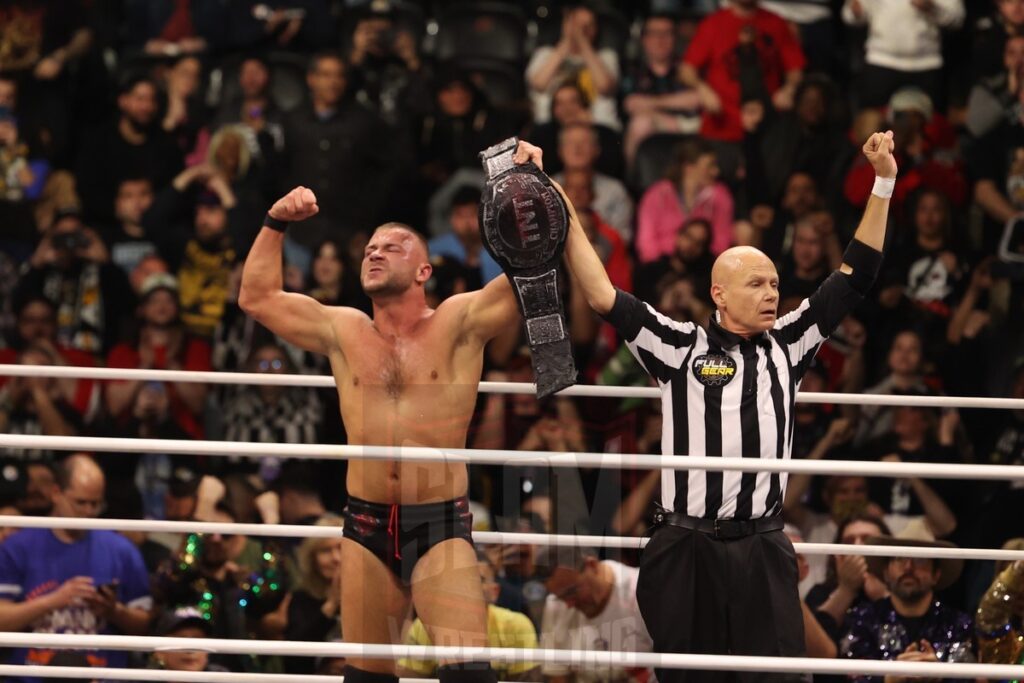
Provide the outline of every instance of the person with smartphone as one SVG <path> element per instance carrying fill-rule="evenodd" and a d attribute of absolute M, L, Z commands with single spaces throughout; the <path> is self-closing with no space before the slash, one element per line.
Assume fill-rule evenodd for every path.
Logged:
<path fill-rule="evenodd" d="M 13 632 L 145 635 L 149 629 L 151 600 L 148 575 L 141 553 L 127 538 L 114 532 L 40 528 L 20 530 L 0 544 L 0 630 Z M 103 471 L 90 456 L 74 453 L 56 467 L 56 483 L 50 491 L 54 517 L 95 518 L 103 511 L 106 499 L 106 485 Z M 4 663 L 46 665 L 57 654 L 55 650 L 40 647 L 12 649 Z M 126 652 L 95 650 L 88 653 L 94 666 L 125 667 L 128 660 Z M 35 678 L 5 678 L 27 683 Z"/>

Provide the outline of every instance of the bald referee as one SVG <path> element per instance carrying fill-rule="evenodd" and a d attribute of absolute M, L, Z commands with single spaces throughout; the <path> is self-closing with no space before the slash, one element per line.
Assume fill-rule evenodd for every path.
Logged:
<path fill-rule="evenodd" d="M 862 299 L 874 281 L 881 262 L 889 203 L 897 172 L 891 132 L 873 134 L 862 150 L 877 174 L 873 192 L 842 265 L 795 311 L 777 320 L 779 282 L 774 264 L 758 249 L 737 246 L 722 253 L 713 266 L 711 294 L 717 310 L 707 329 L 671 320 L 629 294 L 613 287 L 573 212 L 566 249 L 567 259 L 592 308 L 613 324 L 634 355 L 661 387 L 664 422 L 662 446 L 663 454 L 715 458 L 789 459 L 792 451 L 794 398 L 803 376 L 821 343 Z M 637 594 L 639 605 L 658 652 L 784 656 L 800 656 L 804 650 L 802 618 L 797 588 L 797 567 L 793 547 L 783 533 L 781 515 L 787 474 L 694 471 L 662 471 L 660 522 L 642 556 Z M 771 681 L 800 680 L 795 676 L 657 670 L 659 683 L 691 681 Z M 540 156 L 536 149 L 520 149 L 520 155 Z"/>

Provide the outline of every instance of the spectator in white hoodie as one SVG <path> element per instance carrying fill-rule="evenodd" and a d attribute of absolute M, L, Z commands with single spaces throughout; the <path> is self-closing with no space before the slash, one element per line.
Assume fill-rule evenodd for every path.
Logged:
<path fill-rule="evenodd" d="M 847 24 L 868 26 L 864 72 L 859 94 L 861 107 L 882 107 L 894 92 L 904 86 L 915 86 L 925 91 L 941 109 L 944 102 L 942 74 L 941 30 L 958 27 L 964 21 L 965 11 L 962 0 L 845 0 L 842 12 L 843 19 Z"/>

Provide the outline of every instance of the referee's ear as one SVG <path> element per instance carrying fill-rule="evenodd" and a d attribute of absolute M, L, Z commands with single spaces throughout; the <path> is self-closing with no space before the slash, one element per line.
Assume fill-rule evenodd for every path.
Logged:
<path fill-rule="evenodd" d="M 711 287 L 711 297 L 717 308 L 720 309 L 724 306 L 724 287 L 718 283 L 713 283 Z"/>

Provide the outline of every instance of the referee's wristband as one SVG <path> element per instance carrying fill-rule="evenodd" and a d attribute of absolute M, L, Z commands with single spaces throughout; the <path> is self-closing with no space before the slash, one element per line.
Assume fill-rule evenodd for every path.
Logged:
<path fill-rule="evenodd" d="M 894 178 L 885 178 L 876 176 L 872 190 L 872 194 L 881 198 L 886 199 L 891 198 L 894 190 L 896 179 Z"/>
<path fill-rule="evenodd" d="M 282 233 L 286 232 L 289 225 L 289 222 L 276 219 L 271 216 L 268 212 L 264 219 L 263 224 L 266 227 Z"/>

